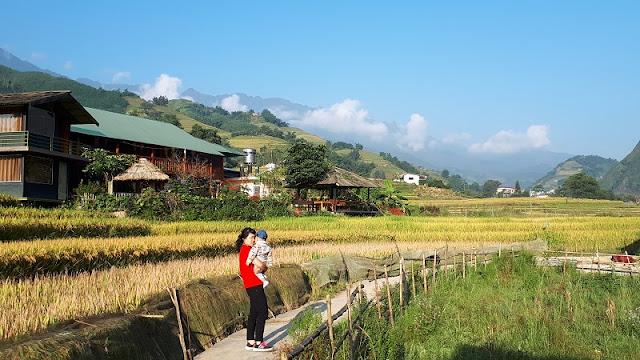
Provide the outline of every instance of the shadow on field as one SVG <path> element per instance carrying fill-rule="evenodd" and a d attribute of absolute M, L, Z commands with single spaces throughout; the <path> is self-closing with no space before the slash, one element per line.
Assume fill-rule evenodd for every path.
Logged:
<path fill-rule="evenodd" d="M 461 345 L 456 350 L 450 358 L 452 360 L 488 360 L 492 359 L 497 360 L 507 359 L 526 360 L 573 360 L 584 359 L 580 357 L 563 356 L 561 355 L 555 356 L 539 356 L 520 351 L 515 351 L 511 349 L 506 349 L 483 346 Z"/>
<path fill-rule="evenodd" d="M 640 255 L 640 239 L 639 239 L 634 242 L 622 248 L 622 252 L 628 251 L 626 252 L 631 255 Z"/>

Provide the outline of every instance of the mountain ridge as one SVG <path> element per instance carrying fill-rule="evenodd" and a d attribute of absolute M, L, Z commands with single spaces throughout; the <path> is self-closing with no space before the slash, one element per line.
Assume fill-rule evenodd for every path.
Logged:
<path fill-rule="evenodd" d="M 610 169 L 599 182 L 602 188 L 612 191 L 617 194 L 626 194 L 640 196 L 640 142 L 639 142 L 630 153 L 621 161 Z"/>

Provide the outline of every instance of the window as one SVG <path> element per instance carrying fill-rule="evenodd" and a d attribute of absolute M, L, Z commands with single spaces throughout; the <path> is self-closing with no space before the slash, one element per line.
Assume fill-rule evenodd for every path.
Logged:
<path fill-rule="evenodd" d="M 22 179 L 22 157 L 12 156 L 2 156 L 0 159 L 0 182 L 20 182 Z"/>
<path fill-rule="evenodd" d="M 51 159 L 31 156 L 25 156 L 25 181 L 30 183 L 47 184 L 53 184 L 53 160 Z"/>

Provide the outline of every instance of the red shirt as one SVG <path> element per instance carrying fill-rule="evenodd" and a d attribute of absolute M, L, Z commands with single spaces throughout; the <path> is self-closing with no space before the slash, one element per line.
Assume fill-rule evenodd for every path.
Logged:
<path fill-rule="evenodd" d="M 245 289 L 260 285 L 261 286 L 263 285 L 262 281 L 255 275 L 254 270 L 254 264 L 248 265 L 247 267 L 246 263 L 251 247 L 243 244 L 239 254 L 239 258 L 240 274 L 243 280 Z"/>

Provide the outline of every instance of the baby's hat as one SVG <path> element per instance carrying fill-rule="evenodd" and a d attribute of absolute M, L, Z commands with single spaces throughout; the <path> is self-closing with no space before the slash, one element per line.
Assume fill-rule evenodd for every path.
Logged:
<path fill-rule="evenodd" d="M 267 240 L 267 238 L 268 236 L 266 231 L 264 230 L 260 230 L 256 233 L 256 237 L 263 239 L 263 240 Z"/>

